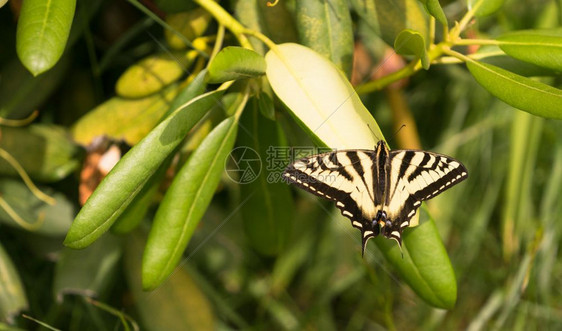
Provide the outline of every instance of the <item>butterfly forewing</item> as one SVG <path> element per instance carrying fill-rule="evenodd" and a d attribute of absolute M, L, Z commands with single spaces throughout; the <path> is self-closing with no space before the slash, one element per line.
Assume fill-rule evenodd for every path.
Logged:
<path fill-rule="evenodd" d="M 389 200 L 387 201 L 389 218 L 401 220 L 401 227 L 406 227 L 420 205 L 422 201 L 427 200 L 465 179 L 467 175 L 467 170 L 462 164 L 454 159 L 444 155 L 425 151 L 403 150 L 399 150 L 390 152 L 391 173 L 390 178 L 390 189 Z"/>
<path fill-rule="evenodd" d="M 364 221 L 372 219 L 376 213 L 376 205 L 373 199 L 376 186 L 373 182 L 373 160 L 374 152 L 370 150 L 344 150 L 315 155 L 301 159 L 288 166 L 284 173 L 284 179 L 314 194 L 334 201 L 344 216 L 350 218 L 354 227 L 361 228 Z"/>

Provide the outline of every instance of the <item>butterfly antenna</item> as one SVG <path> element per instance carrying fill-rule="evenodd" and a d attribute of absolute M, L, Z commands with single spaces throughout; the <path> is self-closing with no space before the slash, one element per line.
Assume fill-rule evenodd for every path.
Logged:
<path fill-rule="evenodd" d="M 396 137 L 401 130 L 403 128 L 407 125 L 403 124 L 395 131 L 391 138 L 391 141 Z"/>
<path fill-rule="evenodd" d="M 369 129 L 372 133 L 373 135 L 377 140 L 378 141 L 382 139 L 376 135 L 376 134 L 372 129 L 368 123 L 367 124 L 367 125 Z"/>

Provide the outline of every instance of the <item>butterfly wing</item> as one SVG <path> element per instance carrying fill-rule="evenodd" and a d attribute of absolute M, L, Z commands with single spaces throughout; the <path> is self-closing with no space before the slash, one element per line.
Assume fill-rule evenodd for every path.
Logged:
<path fill-rule="evenodd" d="M 388 216 L 394 221 L 399 222 L 395 230 L 400 230 L 408 226 L 412 217 L 414 216 L 422 201 L 430 199 L 467 178 L 468 173 L 465 167 L 458 161 L 450 157 L 440 154 L 425 151 L 405 150 L 390 151 L 390 189 L 387 198 Z"/>
<path fill-rule="evenodd" d="M 293 184 L 318 196 L 334 201 L 344 216 L 348 217 L 352 222 L 352 226 L 361 229 L 364 237 L 374 235 L 370 226 L 366 229 L 366 225 L 371 223 L 381 203 L 374 201 L 374 192 L 377 188 L 373 175 L 374 159 L 374 150 L 342 150 L 315 155 L 298 160 L 288 166 L 283 173 L 283 178 Z"/>

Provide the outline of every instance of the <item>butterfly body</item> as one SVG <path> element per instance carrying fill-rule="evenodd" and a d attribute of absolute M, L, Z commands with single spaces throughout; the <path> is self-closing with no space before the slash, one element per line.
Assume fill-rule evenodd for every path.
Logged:
<path fill-rule="evenodd" d="M 431 198 L 465 179 L 468 175 L 466 168 L 459 161 L 444 155 L 425 151 L 409 150 L 389 150 L 384 141 L 380 140 L 373 150 L 343 150 L 314 155 L 295 161 L 286 168 L 283 174 L 285 180 L 316 195 L 332 200 L 340 210 L 342 214 L 351 220 L 352 226 L 359 229 L 362 233 L 363 253 L 369 239 L 380 234 L 401 244 L 402 230 L 410 225 L 410 221 L 423 201 Z"/>

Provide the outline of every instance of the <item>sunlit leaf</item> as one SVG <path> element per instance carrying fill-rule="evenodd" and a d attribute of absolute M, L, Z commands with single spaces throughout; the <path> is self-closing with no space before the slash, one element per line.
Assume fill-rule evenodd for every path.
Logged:
<path fill-rule="evenodd" d="M 377 124 L 363 104 L 345 76 L 335 68 L 334 64 L 315 52 L 303 46 L 295 44 L 283 44 L 266 54 L 267 70 L 267 77 L 275 93 L 287 106 L 311 136 L 316 136 L 325 144 L 331 148 L 343 149 L 348 148 L 363 148 L 372 149 L 378 140 L 383 137 Z"/>
<path fill-rule="evenodd" d="M 120 96 L 126 98 L 142 98 L 153 94 L 161 90 L 165 87 L 178 79 L 183 73 L 183 68 L 178 59 L 167 54 L 149 56 L 130 67 L 121 75 L 116 84 L 116 93 Z"/>

